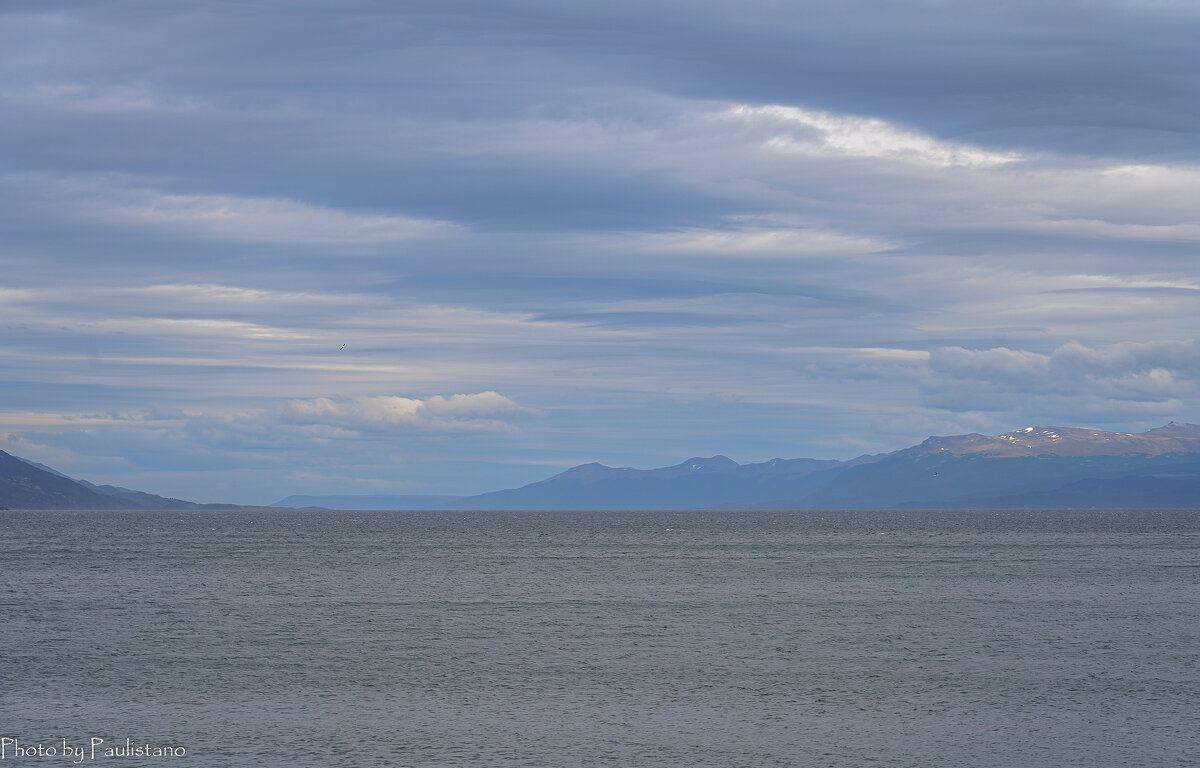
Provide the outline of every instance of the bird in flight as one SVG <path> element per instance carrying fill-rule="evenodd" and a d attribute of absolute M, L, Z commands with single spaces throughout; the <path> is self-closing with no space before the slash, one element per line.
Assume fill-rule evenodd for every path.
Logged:
<path fill-rule="evenodd" d="M 347 344 L 343 343 L 340 348 L 340 350 L 344 350 L 346 345 Z"/>

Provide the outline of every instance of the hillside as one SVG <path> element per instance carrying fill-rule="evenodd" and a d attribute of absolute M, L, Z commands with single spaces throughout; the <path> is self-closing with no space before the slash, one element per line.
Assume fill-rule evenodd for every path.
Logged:
<path fill-rule="evenodd" d="M 199 504 L 109 485 L 96 485 L 83 480 L 75 480 L 47 466 L 19 458 L 0 450 L 0 507 L 10 509 L 33 509 L 38 510 L 61 509 L 236 509 L 239 505 Z"/>
<path fill-rule="evenodd" d="M 32 465 L 0 450 L 0 506 L 12 509 L 106 509 L 118 508 L 122 505 L 116 498 L 99 493 L 62 475 Z"/>

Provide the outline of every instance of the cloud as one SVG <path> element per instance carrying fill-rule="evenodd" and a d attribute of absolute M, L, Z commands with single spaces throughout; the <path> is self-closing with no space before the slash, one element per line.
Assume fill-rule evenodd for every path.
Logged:
<path fill-rule="evenodd" d="M 132 227 L 181 232 L 189 235 L 237 242 L 321 245 L 355 245 L 388 243 L 435 235 L 448 229 L 445 223 L 399 216 L 361 214 L 326 208 L 294 200 L 244 197 L 228 195 L 169 194 L 147 190 L 130 190 L 117 195 L 113 199 L 97 201 L 85 207 L 83 214 L 94 220 Z"/>
<path fill-rule="evenodd" d="M 1183 417 L 1180 411 L 1200 401 L 1200 341 L 1125 342 L 1094 348 L 1074 341 L 1061 345 L 1049 354 L 1003 348 L 972 350 L 956 347 L 941 347 L 930 352 L 928 377 L 922 382 L 922 390 L 928 404 L 955 411 L 974 410 L 1040 415 L 1042 421 L 1070 424 L 1072 419 L 1101 418 L 1108 423 L 1156 417 Z"/>
<path fill-rule="evenodd" d="M 680 253 L 709 256 L 725 260 L 742 255 L 765 257 L 799 257 L 868 254 L 893 248 L 897 244 L 868 237 L 849 235 L 797 225 L 781 224 L 772 226 L 768 223 L 757 225 L 751 222 L 744 224 L 734 220 L 725 228 L 689 228 L 671 232 L 641 234 L 630 238 L 633 246 L 648 254 Z"/>
<path fill-rule="evenodd" d="M 24 90 L 10 88 L 0 91 L 0 99 L 12 100 L 27 109 L 39 107 L 86 114 L 98 114 L 129 113 L 149 115 L 165 111 L 190 112 L 207 107 L 192 100 L 168 99 L 144 82 L 111 85 L 71 81 L 39 82 Z"/>
<path fill-rule="evenodd" d="M 824 111 L 783 105 L 754 106 L 742 104 L 728 110 L 729 117 L 779 131 L 765 142 L 769 149 L 785 152 L 820 155 L 824 154 L 852 158 L 880 158 L 941 167 L 965 166 L 970 167 L 991 167 L 1019 161 L 1022 157 L 1016 153 L 1002 153 L 942 140 L 911 130 L 902 128 L 879 118 L 839 115 Z"/>
<path fill-rule="evenodd" d="M 930 358 L 930 366 L 934 373 L 964 378 L 972 378 L 989 381 L 1001 380 L 1026 384 L 1045 381 L 1050 371 L 1050 356 L 1002 347 L 985 350 L 970 350 L 959 347 L 945 347 L 932 351 Z"/>
<path fill-rule="evenodd" d="M 934 350 L 930 357 L 930 365 L 935 372 L 970 378 L 1050 383 L 1067 379 L 1099 379 L 1146 374 L 1156 370 L 1173 370 L 1188 377 L 1200 376 L 1200 341 L 1125 342 L 1094 348 L 1075 342 L 1064 343 L 1048 355 L 1021 350 L 1002 348 L 970 350 L 959 347 L 947 347 Z"/>
<path fill-rule="evenodd" d="M 446 235 L 455 229 L 447 222 L 389 214 L 364 213 L 287 198 L 225 194 L 172 193 L 153 188 L 116 184 L 101 178 L 55 178 L 44 175 L 12 174 L 0 178 L 0 185 L 57 199 L 65 216 L 106 229 L 117 228 L 236 243 L 328 247 L 375 246 Z"/>
<path fill-rule="evenodd" d="M 474 394 L 456 394 L 448 397 L 434 396 L 424 400 L 398 396 L 361 397 L 344 400 L 325 398 L 289 401 L 284 407 L 285 420 L 301 424 L 325 424 L 370 432 L 405 430 L 427 432 L 514 431 L 511 418 L 531 412 L 493 390 Z"/>

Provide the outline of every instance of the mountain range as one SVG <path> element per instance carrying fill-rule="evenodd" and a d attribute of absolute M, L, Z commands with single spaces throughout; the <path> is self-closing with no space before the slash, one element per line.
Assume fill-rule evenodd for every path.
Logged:
<path fill-rule="evenodd" d="M 456 506 L 469 509 L 590 509 L 738 508 L 825 509 L 1063 507 L 1200 507 L 1200 426 L 1174 423 L 1139 434 L 1061 427 L 1030 427 L 997 436 L 974 434 L 930 438 L 915 446 L 895 452 L 861 457 L 846 462 L 797 459 L 740 465 L 724 456 L 693 458 L 673 467 L 645 470 L 586 464 L 522 488 L 493 492 L 460 500 Z"/>
<path fill-rule="evenodd" d="M 584 464 L 530 485 L 466 497 L 434 496 L 292 496 L 272 506 L 355 509 L 569 510 L 746 509 L 1035 508 L 1200 508 L 1200 426 L 1175 422 L 1138 434 L 1079 428 L 1034 426 L 995 436 L 972 434 L 930 438 L 910 448 L 848 460 L 784 459 L 741 465 L 724 456 L 694 457 L 674 466 L 644 470 Z M 53 469 L 0 452 L 0 507 L 37 509 L 188 508 L 230 508 L 235 505 L 201 505 L 120 488 L 72 480 Z"/>

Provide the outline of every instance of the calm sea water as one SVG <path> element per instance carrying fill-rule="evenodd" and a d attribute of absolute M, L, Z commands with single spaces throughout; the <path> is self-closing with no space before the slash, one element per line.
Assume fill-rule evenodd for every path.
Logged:
<path fill-rule="evenodd" d="M 64 745 L 181 747 L 185 757 L 86 758 L 87 765 L 341 766 L 1200 766 L 1200 512 L 592 513 L 280 513 L 0 513 L 0 736 L 61 751 L 57 756 L 6 755 L 0 766 L 70 765 Z"/>

